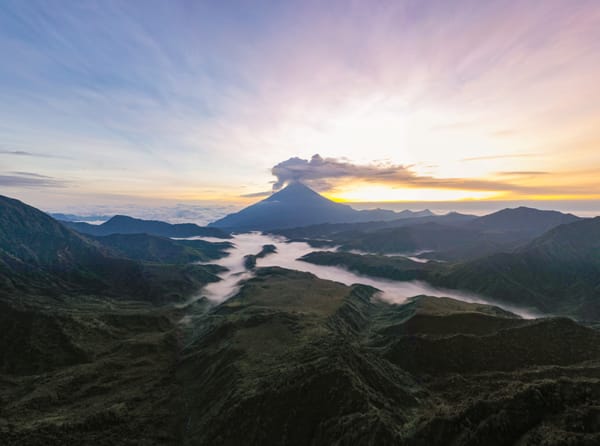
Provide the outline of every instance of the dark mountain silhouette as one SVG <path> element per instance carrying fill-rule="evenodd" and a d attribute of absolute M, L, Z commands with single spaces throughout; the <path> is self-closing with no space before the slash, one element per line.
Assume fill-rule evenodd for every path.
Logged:
<path fill-rule="evenodd" d="M 275 234 L 282 235 L 291 239 L 311 239 L 328 238 L 332 236 L 336 237 L 340 234 L 344 234 L 373 232 L 379 230 L 389 228 L 395 228 L 426 223 L 437 223 L 445 225 L 458 226 L 479 217 L 473 215 L 452 212 L 442 215 L 414 216 L 410 218 L 400 218 L 392 220 L 363 222 L 355 223 L 327 223 L 307 226 L 273 230 L 268 232 Z"/>
<path fill-rule="evenodd" d="M 81 222 L 108 221 L 112 216 L 100 215 L 79 215 L 67 213 L 49 213 L 49 215 L 55 219 L 60 221 Z"/>
<path fill-rule="evenodd" d="M 227 216 L 208 225 L 214 227 L 236 230 L 268 230 L 304 226 L 325 223 L 344 223 L 374 221 L 427 216 L 433 214 L 427 210 L 420 212 L 403 211 L 399 213 L 389 210 L 378 209 L 372 210 L 356 210 L 347 205 L 331 201 L 299 182 L 295 182 L 273 195 L 236 213 Z"/>
<path fill-rule="evenodd" d="M 171 224 L 159 221 L 139 219 L 127 216 L 117 215 L 104 223 L 97 225 L 81 222 L 62 221 L 63 224 L 81 233 L 97 236 L 102 236 L 116 234 L 139 234 L 143 233 L 151 235 L 166 237 L 189 237 L 200 236 L 221 238 L 225 239 L 231 237 L 221 229 L 202 227 L 192 223 L 180 224 Z"/>
<path fill-rule="evenodd" d="M 45 213 L 14 199 L 0 196 L 0 294 L 14 294 L 52 296 L 60 298 L 82 292 L 121 298 L 140 298 L 152 301 L 158 301 L 168 298 L 180 298 L 196 290 L 202 284 L 219 279 L 202 265 L 148 265 L 117 256 L 109 249 L 66 227 Z"/>
<path fill-rule="evenodd" d="M 581 220 L 574 215 L 528 208 L 506 209 L 481 217 L 452 213 L 442 216 L 435 216 L 379 222 L 317 225 L 272 231 L 293 239 L 307 239 L 307 241 L 325 239 L 334 245 L 339 245 L 344 249 L 386 254 L 425 251 L 435 251 L 424 255 L 435 259 L 446 260 L 466 260 L 498 252 L 510 252 L 556 226 Z"/>
<path fill-rule="evenodd" d="M 96 261 L 104 256 L 98 247 L 90 243 L 82 236 L 68 229 L 44 213 L 17 200 L 6 197 L 0 195 L 0 258 L 4 263 L 16 269 L 34 267 L 52 268 L 59 270 L 64 270 L 76 264 L 85 264 Z"/>
<path fill-rule="evenodd" d="M 176 240 L 165 237 L 156 236 L 145 234 L 111 234 L 113 235 L 93 237 L 95 240 L 117 256 L 146 262 L 178 264 L 184 264 L 194 262 L 207 262 L 227 255 L 226 250 L 234 246 L 229 242 L 225 241 L 216 243 L 209 242 L 202 240 Z"/>
<path fill-rule="evenodd" d="M 465 263 L 457 266 L 439 280 L 440 285 L 478 292 L 503 301 L 536 308 L 544 312 L 569 314 L 581 319 L 594 320 L 600 318 L 600 217 L 592 219 L 587 219 L 556 227 L 540 237 L 511 253 L 499 253 Z"/>
<path fill-rule="evenodd" d="M 499 211 L 476 219 L 466 224 L 466 227 L 480 231 L 489 232 L 505 232 L 521 233 L 525 236 L 532 237 L 538 236 L 553 228 L 562 224 L 571 223 L 581 219 L 577 216 L 556 211 L 550 211 L 524 207 L 504 209 Z"/>

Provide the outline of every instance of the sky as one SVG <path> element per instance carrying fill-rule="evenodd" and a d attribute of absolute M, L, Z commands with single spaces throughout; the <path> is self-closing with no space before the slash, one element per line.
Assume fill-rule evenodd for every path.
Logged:
<path fill-rule="evenodd" d="M 260 1 L 1 1 L 0 9 L 0 192 L 50 211 L 102 210 L 184 206 L 233 208 L 255 201 L 297 179 L 338 201 L 427 207 L 427 202 L 458 209 L 465 204 L 538 203 L 541 208 L 600 210 L 600 5 L 597 0 L 489 1 Z"/>

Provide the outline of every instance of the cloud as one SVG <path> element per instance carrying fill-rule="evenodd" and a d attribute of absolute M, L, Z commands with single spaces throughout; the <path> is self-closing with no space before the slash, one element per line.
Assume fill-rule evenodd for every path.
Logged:
<path fill-rule="evenodd" d="M 287 183 L 296 181 L 309 182 L 320 186 L 325 189 L 329 186 L 326 180 L 342 178 L 366 178 L 370 179 L 379 178 L 385 179 L 393 176 L 399 179 L 404 179 L 410 176 L 406 167 L 401 165 L 385 167 L 382 165 L 375 165 L 359 166 L 346 161 L 333 158 L 323 158 L 316 153 L 310 160 L 303 159 L 298 157 L 293 157 L 276 165 L 272 169 L 272 174 L 278 179 L 273 185 L 273 190 L 281 189 Z"/>
<path fill-rule="evenodd" d="M 333 158 L 324 158 L 316 153 L 310 160 L 294 157 L 275 165 L 272 169 L 272 174 L 278 179 L 273 185 L 273 190 L 279 190 L 287 184 L 296 181 L 306 183 L 316 189 L 321 191 L 330 189 L 334 183 L 344 180 L 359 180 L 367 182 L 380 183 L 397 186 L 406 186 L 431 188 L 488 191 L 509 191 L 522 190 L 522 187 L 510 183 L 464 178 L 440 178 L 418 175 L 409 166 L 386 163 L 359 165 L 345 160 Z"/>
<path fill-rule="evenodd" d="M 497 130 L 490 133 L 494 136 L 501 137 L 506 137 L 513 136 L 519 133 L 519 130 L 513 129 L 503 129 L 501 130 Z"/>
<path fill-rule="evenodd" d="M 26 177 L 30 177 L 40 179 L 52 179 L 52 177 L 35 173 L 18 171 L 13 171 L 15 172 L 9 172 L 9 174 L 14 175 Z"/>
<path fill-rule="evenodd" d="M 49 158 L 66 159 L 66 157 L 59 156 L 57 155 L 38 153 L 20 150 L 0 150 L 0 154 L 5 155 L 9 155 L 29 157 L 42 158 Z"/>
<path fill-rule="evenodd" d="M 258 198 L 265 197 L 271 195 L 272 191 L 260 191 L 262 192 L 249 193 L 240 195 L 241 197 L 246 198 Z"/>
<path fill-rule="evenodd" d="M 169 205 L 125 203 L 99 204 L 89 199 L 85 204 L 70 204 L 66 206 L 42 206 L 43 209 L 52 213 L 71 214 L 75 220 L 82 221 L 99 220 L 105 220 L 115 215 L 125 215 L 148 220 L 157 220 L 172 223 L 195 223 L 199 225 L 205 225 L 240 209 L 239 206 L 215 204 L 178 203 L 174 205 Z"/>
<path fill-rule="evenodd" d="M 498 172 L 498 175 L 507 176 L 539 176 L 546 175 L 550 174 L 550 172 L 542 171 L 505 171 L 503 172 Z"/>
<path fill-rule="evenodd" d="M 0 186 L 7 187 L 39 188 L 58 188 L 65 187 L 67 183 L 66 181 L 34 173 L 24 172 L 10 172 L 6 174 L 0 174 Z"/>
<path fill-rule="evenodd" d="M 536 153 L 524 153 L 520 154 L 507 154 L 499 155 L 483 156 L 464 158 L 460 160 L 464 162 L 475 161 L 494 160 L 503 159 L 507 159 L 530 158 L 538 156 L 540 155 Z"/>

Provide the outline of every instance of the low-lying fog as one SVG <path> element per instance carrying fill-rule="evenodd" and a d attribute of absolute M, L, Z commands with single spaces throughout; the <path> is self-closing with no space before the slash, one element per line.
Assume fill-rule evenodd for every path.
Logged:
<path fill-rule="evenodd" d="M 427 263 L 433 260 L 430 259 L 422 258 L 419 255 L 435 252 L 430 250 L 422 250 L 417 252 L 409 253 L 386 253 L 378 254 L 387 257 L 403 257 L 418 263 Z M 354 249 L 347 251 L 350 253 L 363 255 L 372 254 L 372 253 Z"/>
<path fill-rule="evenodd" d="M 201 291 L 201 295 L 215 302 L 221 302 L 235 295 L 241 287 L 241 282 L 253 277 L 254 273 L 244 268 L 244 256 L 251 254 L 258 254 L 264 245 L 271 244 L 276 246 L 277 252 L 258 259 L 256 267 L 264 267 L 275 266 L 295 270 L 309 272 L 320 278 L 339 282 L 349 285 L 358 283 L 372 286 L 382 291 L 380 296 L 383 300 L 393 303 L 403 303 L 407 298 L 422 294 L 439 297 L 448 297 L 467 302 L 487 303 L 499 306 L 527 318 L 535 317 L 530 312 L 505 305 L 500 305 L 475 295 L 456 291 L 435 288 L 422 281 L 414 281 L 406 282 L 389 280 L 356 274 L 343 268 L 334 266 L 321 266 L 298 260 L 301 257 L 311 252 L 325 249 L 316 249 L 303 242 L 287 242 L 285 238 L 255 233 L 236 234 L 231 241 L 235 246 L 229 250 L 229 256 L 223 258 L 210 263 L 224 266 L 230 270 L 221 275 L 221 281 L 206 285 Z"/>

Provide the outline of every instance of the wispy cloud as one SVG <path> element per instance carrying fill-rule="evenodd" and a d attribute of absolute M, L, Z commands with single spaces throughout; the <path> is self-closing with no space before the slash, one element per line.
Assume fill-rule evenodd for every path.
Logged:
<path fill-rule="evenodd" d="M 508 137 L 517 135 L 520 131 L 516 129 L 503 129 L 501 130 L 496 130 L 490 133 L 494 136 L 501 137 Z"/>
<path fill-rule="evenodd" d="M 551 172 L 541 171 L 505 171 L 503 172 L 498 172 L 498 175 L 505 176 L 536 176 L 549 175 L 550 173 Z"/>
<path fill-rule="evenodd" d="M 481 156 L 465 158 L 459 160 L 463 162 L 478 161 L 498 160 L 507 159 L 532 158 L 541 156 L 540 154 L 534 153 L 516 153 L 514 154 L 501 154 L 497 155 Z"/>
<path fill-rule="evenodd" d="M 62 188 L 68 185 L 66 181 L 34 173 L 22 172 L 11 172 L 7 174 L 0 174 L 0 186 L 14 188 Z"/>
<path fill-rule="evenodd" d="M 18 176 L 29 177 L 33 178 L 50 180 L 52 177 L 36 173 L 19 171 L 16 171 L 7 173 Z"/>
<path fill-rule="evenodd" d="M 240 197 L 247 198 L 260 198 L 268 196 L 272 194 L 272 191 L 261 191 L 259 192 L 249 193 L 240 195 Z"/>
<path fill-rule="evenodd" d="M 0 155 L 11 155 L 23 157 L 42 158 L 49 158 L 64 159 L 68 158 L 63 156 L 45 153 L 39 153 L 20 150 L 4 150 L 0 149 Z"/>

